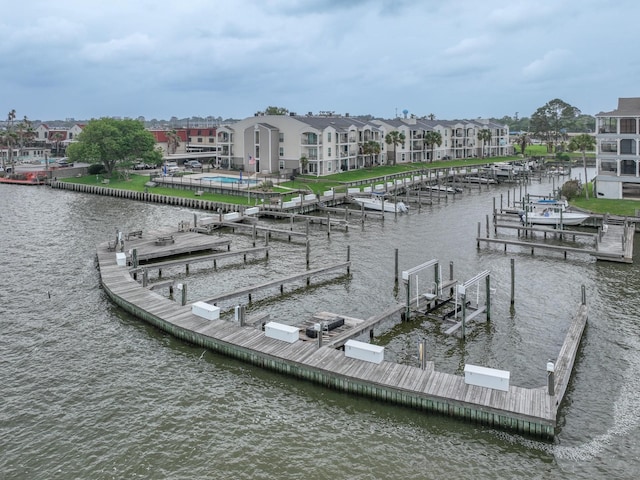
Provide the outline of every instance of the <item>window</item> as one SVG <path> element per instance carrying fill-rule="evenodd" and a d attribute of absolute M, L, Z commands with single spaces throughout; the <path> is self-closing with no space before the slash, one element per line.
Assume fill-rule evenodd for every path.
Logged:
<path fill-rule="evenodd" d="M 600 172 L 611 172 L 616 173 L 617 171 L 617 163 L 616 161 L 612 161 L 602 160 L 600 166 Z"/>
<path fill-rule="evenodd" d="M 328 132 L 327 135 L 327 141 L 330 142 L 331 142 L 331 132 Z"/>
<path fill-rule="evenodd" d="M 332 168 L 332 164 L 333 163 L 329 162 L 327 164 L 327 171 L 330 172 L 331 172 Z"/>
<path fill-rule="evenodd" d="M 279 135 L 279 142 L 282 143 L 284 142 L 284 133 L 280 132 Z"/>
<path fill-rule="evenodd" d="M 636 140 L 634 139 L 622 139 L 620 142 L 620 153 L 623 154 L 635 154 L 636 152 Z"/>
<path fill-rule="evenodd" d="M 285 164 L 284 160 L 280 160 L 279 163 L 279 168 L 280 170 L 284 170 L 285 166 Z"/>
<path fill-rule="evenodd" d="M 331 147 L 328 147 L 328 157 L 331 157 L 332 153 L 331 155 Z"/>
<path fill-rule="evenodd" d="M 624 119 L 620 119 L 620 133 L 623 134 L 636 134 L 636 120 L 632 118 L 622 118 Z"/>
<path fill-rule="evenodd" d="M 284 149 L 283 147 L 279 147 L 279 156 L 282 157 L 284 156 Z"/>
<path fill-rule="evenodd" d="M 260 135 L 259 131 L 255 131 L 255 139 L 254 143 L 257 144 L 261 143 L 260 142 Z"/>
<path fill-rule="evenodd" d="M 610 153 L 617 153 L 617 142 L 615 141 L 602 141 L 601 146 L 601 152 L 605 153 L 609 152 Z"/>
<path fill-rule="evenodd" d="M 202 137 L 198 137 L 197 142 L 199 143 L 203 143 L 203 141 Z"/>
<path fill-rule="evenodd" d="M 208 139 L 209 143 L 214 143 L 214 139 L 213 137 L 209 137 Z"/>
<path fill-rule="evenodd" d="M 623 160 L 621 163 L 621 174 L 626 175 L 636 175 L 636 162 L 633 160 Z"/>

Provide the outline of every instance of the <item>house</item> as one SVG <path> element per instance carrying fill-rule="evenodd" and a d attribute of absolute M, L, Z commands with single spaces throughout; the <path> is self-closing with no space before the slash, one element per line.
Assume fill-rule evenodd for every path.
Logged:
<path fill-rule="evenodd" d="M 596 158 L 597 174 L 595 180 L 595 190 L 599 198 L 623 199 L 628 198 L 640 199 L 640 173 L 639 169 L 640 159 L 639 151 L 640 133 L 640 97 L 618 99 L 618 108 L 609 112 L 602 112 L 596 115 Z"/>

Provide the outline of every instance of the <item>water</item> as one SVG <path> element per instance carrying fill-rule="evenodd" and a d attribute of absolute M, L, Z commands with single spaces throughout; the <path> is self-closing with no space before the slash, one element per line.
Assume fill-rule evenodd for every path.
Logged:
<path fill-rule="evenodd" d="M 200 178 L 200 180 L 205 181 L 219 183 L 228 184 L 243 183 L 253 185 L 257 184 L 258 182 L 257 180 L 245 179 L 241 179 L 238 177 L 233 177 L 219 176 L 209 177 L 205 176 Z"/>
<path fill-rule="evenodd" d="M 369 221 L 362 230 L 356 220 L 347 234 L 334 228 L 328 239 L 324 227 L 312 226 L 311 268 L 346 259 L 346 245 L 351 245 L 352 275 L 307 290 L 288 287 L 283 299 L 258 298 L 248 312 L 267 311 L 274 320 L 293 324 L 323 310 L 364 318 L 404 298 L 404 291 L 393 286 L 394 249 L 399 248 L 401 270 L 438 257 L 448 277 L 448 261 L 454 261 L 456 278 L 464 280 L 490 268 L 494 294 L 492 323 L 473 327 L 466 342 L 444 335 L 430 322 L 385 326 L 376 339 L 391 360 L 417 364 L 415 345 L 426 337 L 429 354 L 440 371 L 460 372 L 466 362 L 511 370 L 513 384 L 531 387 L 544 385 L 546 360 L 557 355 L 569 321 L 580 299 L 580 284 L 586 285 L 590 317 L 572 381 L 559 417 L 559 432 L 554 442 L 544 442 L 347 395 L 252 367 L 183 343 L 122 312 L 104 297 L 94 265 L 95 245 L 111 238 L 116 227 L 125 231 L 171 225 L 192 218 L 192 210 L 32 187 L 1 185 L 0 198 L 2 261 L 0 265 L 0 378 L 2 401 L 0 408 L 0 479 L 241 478 L 559 478 L 633 478 L 639 469 L 640 367 L 638 312 L 640 282 L 634 265 L 597 263 L 587 256 L 563 259 L 557 254 L 504 253 L 502 248 L 475 247 L 475 231 L 505 187 L 470 191 L 451 200 L 381 222 Z M 215 274 L 204 265 L 192 266 L 188 278 L 180 268 L 169 272 L 188 283 L 190 301 L 304 268 L 305 246 L 272 240 L 270 257 L 239 266 L 235 260 L 221 261 Z M 516 260 L 516 307 L 512 313 L 509 309 L 510 257 Z M 233 249 L 249 246 L 249 236 L 233 236 Z M 549 194 L 551 183 L 529 186 L 531 193 Z"/>

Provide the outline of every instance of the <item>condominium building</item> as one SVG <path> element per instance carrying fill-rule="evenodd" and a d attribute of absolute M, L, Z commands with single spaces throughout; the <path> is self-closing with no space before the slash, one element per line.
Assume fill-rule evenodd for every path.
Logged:
<path fill-rule="evenodd" d="M 364 121 L 345 115 L 330 114 L 323 115 L 257 115 L 232 124 L 218 127 L 216 134 L 217 152 L 217 164 L 224 168 L 241 168 L 246 171 L 274 174 L 307 173 L 319 176 L 388 163 L 400 163 L 425 162 L 433 160 L 470 158 L 488 156 L 505 156 L 513 153 L 508 141 L 509 127 L 482 120 L 474 121 L 442 121 L 408 118 Z M 396 145 L 385 143 L 385 136 L 394 130 L 404 134 L 404 140 Z M 440 132 L 441 144 L 428 144 L 426 135 L 430 130 Z M 478 134 L 483 128 L 491 131 L 491 138 L 484 142 L 478 140 Z"/>
<path fill-rule="evenodd" d="M 596 129 L 597 154 L 596 158 L 597 170 L 595 189 L 599 198 L 621 199 L 626 198 L 640 198 L 640 147 L 640 97 L 632 98 L 618 98 L 618 109 L 608 112 L 603 112 L 596 115 Z"/>

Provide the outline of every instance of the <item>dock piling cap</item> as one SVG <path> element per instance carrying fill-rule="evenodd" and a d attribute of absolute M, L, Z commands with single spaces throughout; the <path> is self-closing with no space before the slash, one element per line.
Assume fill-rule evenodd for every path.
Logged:
<path fill-rule="evenodd" d="M 548 361 L 547 364 L 547 372 L 554 372 L 555 368 L 555 366 L 553 362 L 552 361 Z"/>

